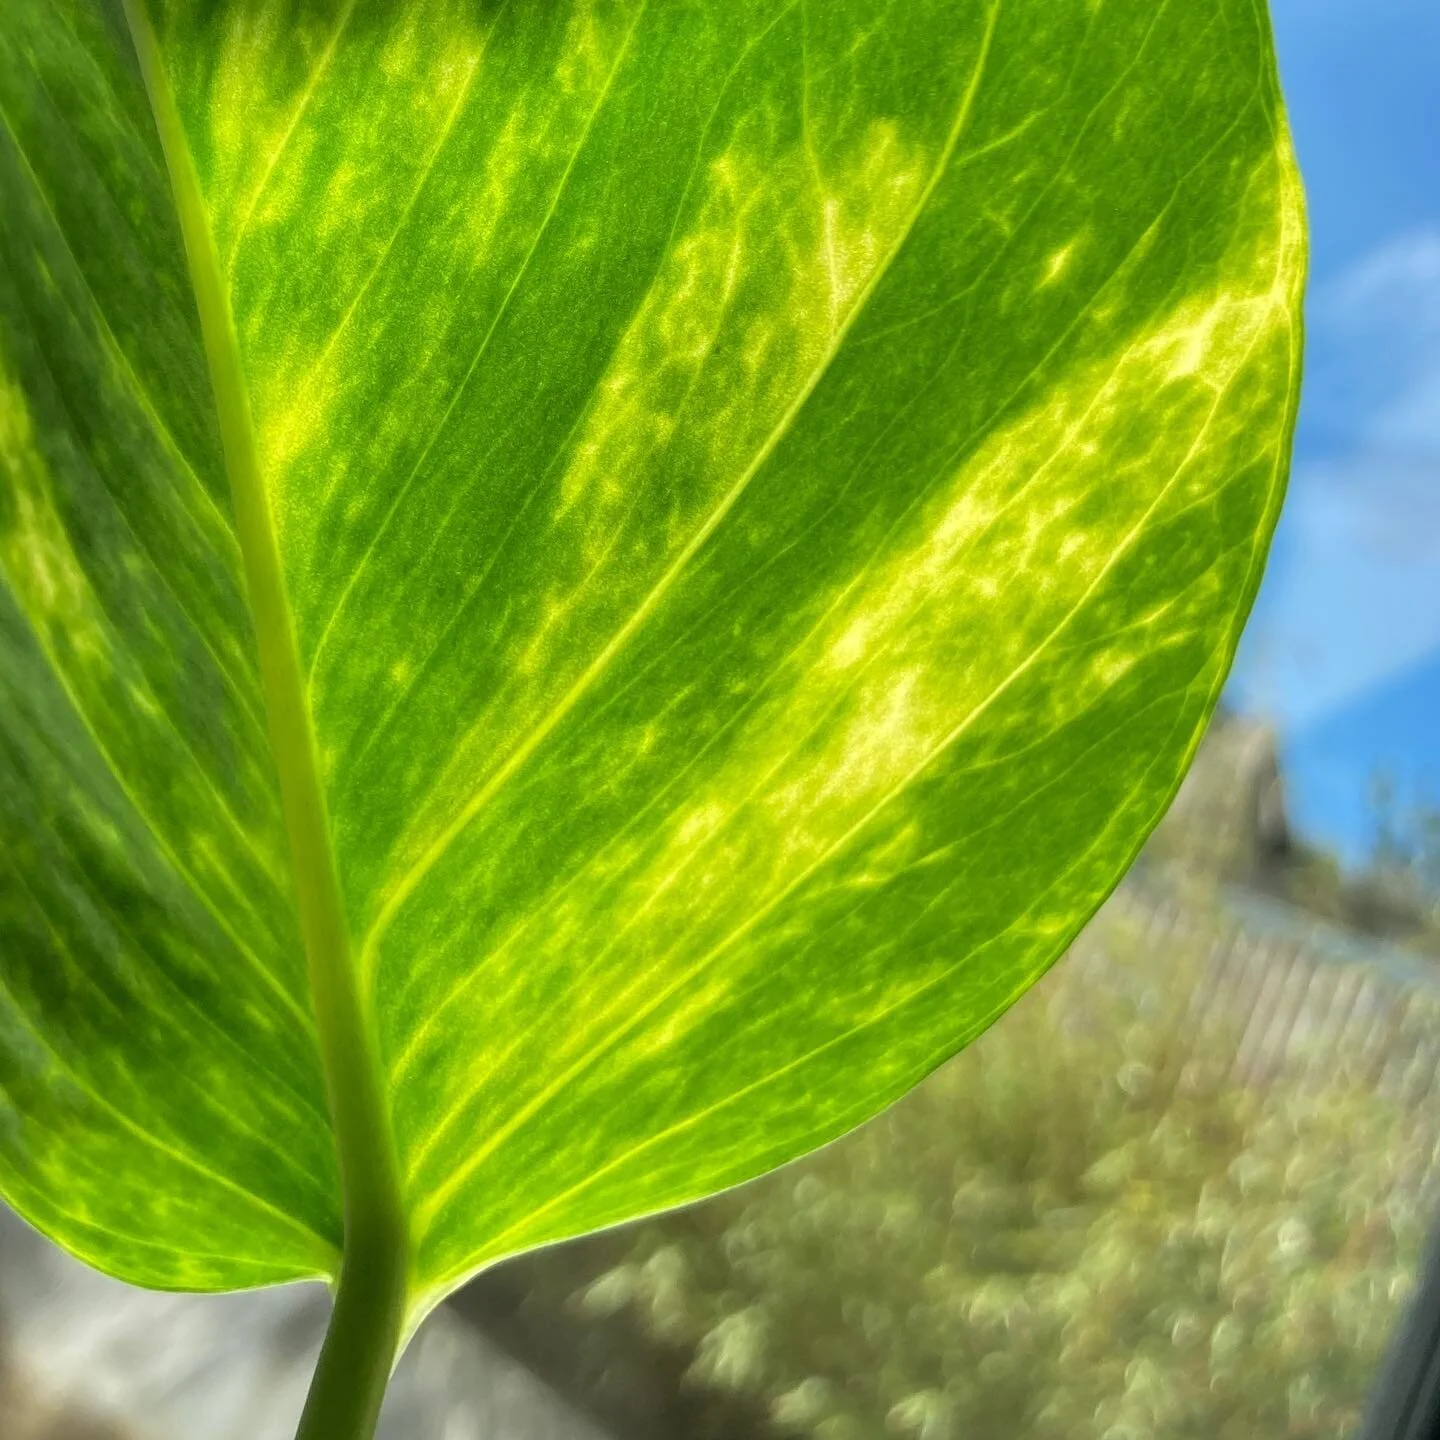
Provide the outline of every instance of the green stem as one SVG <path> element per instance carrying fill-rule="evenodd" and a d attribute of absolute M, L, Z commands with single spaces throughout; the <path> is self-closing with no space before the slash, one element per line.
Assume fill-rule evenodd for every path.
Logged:
<path fill-rule="evenodd" d="M 369 1440 L 398 1347 L 407 1299 L 407 1229 L 369 1002 L 357 984 L 310 720 L 269 501 L 262 476 L 230 307 L 193 162 L 144 0 L 122 0 L 171 178 L 209 366 L 256 637 L 259 666 L 293 867 L 296 897 L 334 1132 L 344 1204 L 344 1250 L 331 1322 L 296 1440 Z"/>
<path fill-rule="evenodd" d="M 352 1242 L 348 1212 L 346 1247 L 330 1322 L 295 1440 L 369 1440 L 373 1435 L 398 1345 L 404 1310 L 403 1264 L 397 1275 L 373 1261 L 384 1246 Z"/>

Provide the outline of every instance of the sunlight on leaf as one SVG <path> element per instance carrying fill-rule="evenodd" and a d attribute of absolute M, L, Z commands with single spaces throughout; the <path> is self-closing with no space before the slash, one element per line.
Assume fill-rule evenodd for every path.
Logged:
<path fill-rule="evenodd" d="M 353 983 L 389 1124 L 374 1143 L 393 1161 L 407 1218 L 410 1317 L 502 1255 L 705 1195 L 799 1155 L 871 1116 L 981 1031 L 1047 968 L 1114 884 L 1173 794 L 1223 682 L 1280 506 L 1298 383 L 1304 218 L 1262 6 L 1061 0 L 697 1 L 150 0 L 159 67 L 177 121 L 164 153 L 119 0 L 7 0 L 0 23 L 0 1192 L 35 1225 L 95 1266 L 138 1283 L 203 1290 L 335 1273 L 342 1205 L 306 956 L 305 864 L 276 763 L 309 767 Z M 258 603 L 234 428 L 252 454 L 282 623 Z M 208 274 L 237 369 L 236 409 L 201 337 Z M 259 637 L 294 672 L 298 708 L 284 718 Z M 917 1393 L 895 1424 L 920 1434 L 932 1399 Z M 190 182 L 204 244 L 176 216 Z"/>

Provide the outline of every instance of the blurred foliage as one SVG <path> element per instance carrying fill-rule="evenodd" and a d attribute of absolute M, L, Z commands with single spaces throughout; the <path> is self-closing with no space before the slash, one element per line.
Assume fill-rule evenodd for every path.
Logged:
<path fill-rule="evenodd" d="M 1221 714 L 1175 804 L 1128 883 L 1060 964 L 992 1030 L 881 1118 L 802 1162 L 691 1209 L 514 1263 L 536 1316 L 568 1309 L 611 1336 L 640 1326 L 653 1350 L 677 1357 L 695 1394 L 746 1400 L 781 1434 L 825 1440 L 1329 1440 L 1352 1435 L 1414 1274 L 1440 1193 L 1440 986 L 1426 984 L 1423 959 L 1398 979 L 1370 940 L 1436 936 L 1425 848 L 1400 841 L 1353 875 L 1291 833 L 1273 735 L 1263 726 Z M 1228 900 L 1238 889 L 1290 901 L 1294 935 L 1239 935 Z M 1307 957 L 1317 921 L 1350 930 L 1349 952 L 1375 962 L 1340 966 Z"/>
<path fill-rule="evenodd" d="M 1401 1103 L 1328 1062 L 1253 1088 L 1231 1079 L 1242 1018 L 1194 1027 L 1187 1004 L 1205 969 L 1201 940 L 1160 947 L 1111 913 L 1095 924 L 1081 948 L 984 1037 L 887 1114 L 816 1155 L 739 1191 L 637 1228 L 628 1256 L 576 1288 L 571 1303 L 591 1316 L 639 1315 L 653 1339 L 690 1353 L 689 1383 L 762 1399 L 780 1432 L 829 1440 L 1184 1440 L 1349 1436 L 1417 1265 L 1433 1204 L 1440 1097 Z"/>
<path fill-rule="evenodd" d="M 1374 858 L 1368 872 L 1393 892 L 1403 896 L 1410 911 L 1417 916 L 1432 940 L 1440 933 L 1440 809 L 1424 800 L 1403 802 L 1394 780 L 1382 771 L 1372 778 L 1370 801 L 1375 820 Z"/>
<path fill-rule="evenodd" d="M 1401 804 L 1395 783 L 1382 773 L 1373 778 L 1369 800 L 1374 822 L 1374 847 L 1364 866 L 1348 871 L 1333 854 L 1296 833 L 1290 825 L 1276 735 L 1268 726 L 1221 707 L 1175 803 L 1145 849 L 1140 868 L 1243 885 L 1267 893 L 1363 936 L 1400 943 L 1440 957 L 1440 811 L 1426 804 Z"/>

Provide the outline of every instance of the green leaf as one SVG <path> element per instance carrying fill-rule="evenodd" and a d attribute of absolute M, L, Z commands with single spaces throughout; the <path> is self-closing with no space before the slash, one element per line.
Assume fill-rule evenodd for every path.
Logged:
<path fill-rule="evenodd" d="M 0 1191 L 44 1232 L 103 1270 L 146 1285 L 214 1289 L 335 1273 L 346 1235 L 402 1214 L 409 1319 L 494 1257 L 713 1192 L 805 1152 L 873 1114 L 986 1027 L 1050 964 L 1116 881 L 1175 790 L 1226 673 L 1280 504 L 1299 375 L 1304 220 L 1259 0 L 466 0 L 24 0 L 6 0 L 0 29 Z"/>

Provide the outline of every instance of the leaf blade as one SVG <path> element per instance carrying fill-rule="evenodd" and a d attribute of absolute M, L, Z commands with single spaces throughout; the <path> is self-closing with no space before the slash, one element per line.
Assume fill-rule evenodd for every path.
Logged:
<path fill-rule="evenodd" d="M 384 1065 L 409 1214 L 417 1309 L 497 1255 L 732 1184 L 857 1124 L 981 1030 L 1050 962 L 1114 882 L 1177 785 L 1227 668 L 1280 500 L 1296 393 L 1303 223 L 1264 15 L 1252 6 L 796 5 L 415 9 L 191 7 L 164 9 L 161 40 L 221 255 L 306 681 L 346 909 Z"/>
<path fill-rule="evenodd" d="M 233 539 L 213 471 L 217 457 L 194 330 L 183 308 L 183 264 L 138 94 L 99 15 L 26 5 L 6 12 L 0 138 L 7 208 L 0 296 L 0 440 L 5 710 L 4 1061 L 4 1191 L 27 1215 L 87 1259 L 129 1279 L 164 1287 L 230 1287 L 325 1272 L 340 1240 L 328 1127 L 317 1069 L 306 1062 L 312 1034 Z M 136 233 L 135 213 L 158 221 Z"/>

